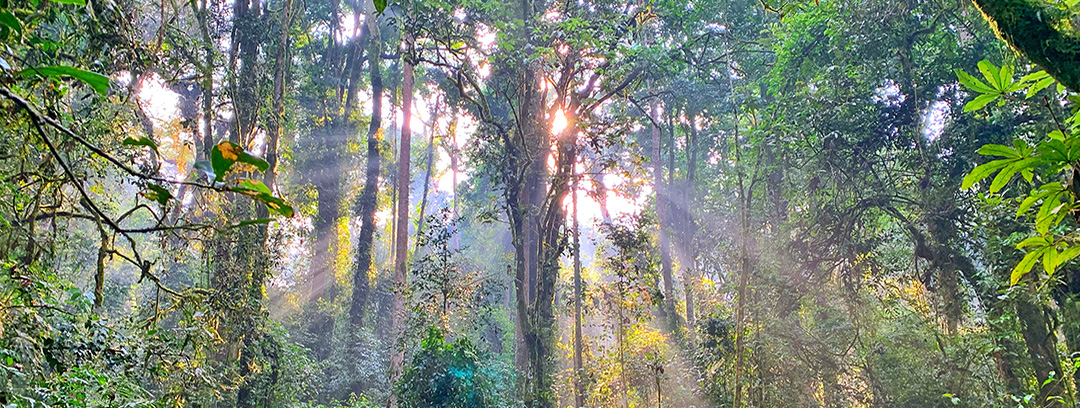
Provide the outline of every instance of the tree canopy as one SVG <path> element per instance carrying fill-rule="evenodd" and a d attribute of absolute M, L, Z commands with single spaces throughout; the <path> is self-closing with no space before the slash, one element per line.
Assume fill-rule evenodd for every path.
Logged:
<path fill-rule="evenodd" d="M 899 407 L 1070 407 L 1080 403 L 1080 6 L 1076 0 L 813 0 L 488 0 L 107 0 L 0 0 L 0 390 L 1 407 Z"/>

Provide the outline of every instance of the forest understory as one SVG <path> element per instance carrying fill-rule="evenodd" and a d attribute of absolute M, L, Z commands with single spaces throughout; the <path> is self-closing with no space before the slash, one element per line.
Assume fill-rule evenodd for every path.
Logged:
<path fill-rule="evenodd" d="M 1080 407 L 1080 63 L 1080 0 L 0 0 L 0 407 L 437 408 L 787 408 Z"/>

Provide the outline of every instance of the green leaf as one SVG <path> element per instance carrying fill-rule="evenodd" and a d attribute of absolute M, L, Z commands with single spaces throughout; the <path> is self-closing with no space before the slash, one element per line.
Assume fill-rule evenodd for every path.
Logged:
<path fill-rule="evenodd" d="M 269 163 L 265 160 L 260 157 L 253 155 L 246 151 L 244 151 L 238 155 L 237 161 L 255 166 L 258 170 L 264 172 L 269 169 Z"/>
<path fill-rule="evenodd" d="M 152 184 L 147 185 L 148 190 L 141 193 L 144 197 L 157 202 L 162 205 L 165 205 L 173 196 L 169 190 L 160 186 Z"/>
<path fill-rule="evenodd" d="M 1046 198 L 1052 194 L 1056 193 L 1060 193 L 1064 191 L 1063 185 L 1059 182 L 1052 182 L 1043 185 L 1031 192 L 1028 197 L 1023 200 L 1017 211 L 1017 217 L 1028 211 L 1038 200 Z"/>
<path fill-rule="evenodd" d="M 22 32 L 22 26 L 21 21 L 8 11 L 6 10 L 0 10 L 0 23 L 10 28 L 21 38 Z"/>
<path fill-rule="evenodd" d="M 1047 246 L 1043 251 L 1043 262 L 1044 270 L 1047 272 L 1048 276 L 1053 276 L 1057 266 L 1056 259 L 1058 254 L 1057 249 L 1053 246 Z"/>
<path fill-rule="evenodd" d="M 222 181 L 225 175 L 236 161 L 243 150 L 237 145 L 228 141 L 224 141 L 212 147 L 211 156 L 211 163 L 215 176 L 214 181 Z"/>
<path fill-rule="evenodd" d="M 1049 137 L 1054 140 L 1063 141 L 1065 140 L 1065 137 L 1063 133 L 1059 130 L 1054 130 L 1048 134 L 1048 138 Z"/>
<path fill-rule="evenodd" d="M 70 67 L 62 66 L 47 66 L 22 70 L 19 74 L 25 77 L 40 75 L 47 77 L 70 77 L 82 81 L 88 85 L 101 95 L 106 95 L 109 87 L 109 78 L 103 75 Z"/>
<path fill-rule="evenodd" d="M 1001 80 L 999 77 L 999 69 L 987 60 L 982 60 L 977 64 L 980 71 L 989 84 L 996 90 L 1002 90 L 1003 88 Z"/>
<path fill-rule="evenodd" d="M 1034 175 L 1032 170 L 1029 169 L 1025 169 L 1020 172 L 1022 176 L 1028 183 L 1032 183 L 1033 181 Z"/>
<path fill-rule="evenodd" d="M 1036 160 L 1025 159 L 1016 161 L 1003 168 L 993 180 L 989 188 L 989 193 L 996 193 L 1006 186 L 1012 179 L 1015 174 L 1027 168 L 1031 167 L 1034 161 Z"/>
<path fill-rule="evenodd" d="M 1048 87 L 1056 81 L 1051 77 L 1047 77 L 1037 82 L 1029 88 L 1026 93 L 1025 98 L 1029 98 L 1033 96 L 1042 90 Z"/>
<path fill-rule="evenodd" d="M 1010 285 L 1015 285 L 1024 275 L 1030 271 L 1043 251 L 1037 251 L 1029 252 L 1012 271 L 1010 277 Z"/>
<path fill-rule="evenodd" d="M 1017 249 L 1022 249 L 1028 247 L 1035 246 L 1042 247 L 1050 245 L 1050 242 L 1045 238 L 1041 236 L 1033 236 L 1035 237 L 1030 237 L 1019 243 L 1016 246 Z"/>
<path fill-rule="evenodd" d="M 264 203 L 271 212 L 287 217 L 291 217 L 295 214 L 293 208 L 283 200 L 266 193 L 258 194 L 254 198 Z"/>
<path fill-rule="evenodd" d="M 1057 207 L 1061 204 L 1059 200 L 1063 193 L 1059 192 L 1048 195 L 1044 201 L 1036 217 L 1036 230 L 1041 234 L 1046 234 L 1049 230 L 1056 218 L 1054 211 L 1055 207 Z"/>
<path fill-rule="evenodd" d="M 233 189 L 233 191 L 248 195 L 269 194 L 273 194 L 268 187 L 258 180 L 253 180 L 245 179 L 239 181 L 237 188 Z"/>
<path fill-rule="evenodd" d="M 85 6 L 86 4 L 86 0 L 49 0 L 57 3 L 64 4 L 74 5 Z"/>
<path fill-rule="evenodd" d="M 381 15 L 387 6 L 387 1 L 389 0 L 375 0 L 373 1 L 376 11 Z"/>
<path fill-rule="evenodd" d="M 1019 216 L 1025 213 L 1037 202 L 1039 198 L 1034 196 L 1029 196 L 1024 199 L 1021 204 L 1017 209 L 1016 216 Z"/>
<path fill-rule="evenodd" d="M 1004 93 L 1013 92 L 1020 88 L 1014 85 L 1012 76 L 1013 74 L 1013 68 L 1011 65 L 1003 64 L 1000 69 L 998 77 L 1000 84 L 1000 88 Z"/>
<path fill-rule="evenodd" d="M 969 174 L 965 176 L 961 188 L 965 190 L 970 189 L 975 183 L 984 179 L 990 175 L 995 171 L 1000 169 L 1014 162 L 1016 159 L 998 159 L 975 167 Z"/>
<path fill-rule="evenodd" d="M 1020 82 L 1028 82 L 1037 81 L 1049 77 L 1049 74 L 1044 70 L 1034 72 L 1030 73 L 1021 78 Z"/>
<path fill-rule="evenodd" d="M 211 162 L 216 176 L 215 181 L 219 181 L 223 180 L 225 175 L 232 167 L 235 163 L 239 162 L 251 165 L 255 167 L 260 171 L 265 171 L 269 169 L 269 163 L 263 159 L 244 150 L 240 145 L 227 141 L 223 141 L 213 147 L 211 154 Z"/>
<path fill-rule="evenodd" d="M 1023 139 L 1014 139 L 1013 142 L 1014 150 L 1019 153 L 1020 157 L 1025 157 L 1031 154 L 1033 150 Z"/>
<path fill-rule="evenodd" d="M 978 96 L 974 99 L 965 104 L 963 110 L 965 113 L 968 112 L 976 111 L 983 108 L 988 104 L 996 100 L 1000 97 L 1000 94 L 994 94 L 986 93 Z"/>
<path fill-rule="evenodd" d="M 1015 158 L 1017 159 L 1022 157 L 1017 150 L 1013 147 L 995 144 L 989 144 L 981 146 L 977 151 L 978 154 L 989 156 L 1000 156 L 1010 158 Z"/>
<path fill-rule="evenodd" d="M 1072 246 L 1060 252 L 1056 258 L 1056 266 L 1062 265 L 1070 261 L 1080 255 L 1080 246 Z"/>
<path fill-rule="evenodd" d="M 154 150 L 158 150 L 158 145 L 151 139 L 143 137 L 136 138 L 132 137 L 127 137 L 121 142 L 125 146 L 144 146 L 149 147 Z"/>
<path fill-rule="evenodd" d="M 957 69 L 953 71 L 955 72 L 962 86 L 970 90 L 983 94 L 992 93 L 996 93 L 995 89 L 971 75 L 961 70 Z"/>

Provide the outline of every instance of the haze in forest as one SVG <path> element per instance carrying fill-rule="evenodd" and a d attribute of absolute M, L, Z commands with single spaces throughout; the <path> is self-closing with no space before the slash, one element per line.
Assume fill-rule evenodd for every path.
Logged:
<path fill-rule="evenodd" d="M 36 407 L 773 408 L 1080 407 L 1080 401 L 1080 114 L 1080 3 L 1075 0 L 663 0 L 627 1 L 585 0 L 0 0 L 0 408 Z"/>

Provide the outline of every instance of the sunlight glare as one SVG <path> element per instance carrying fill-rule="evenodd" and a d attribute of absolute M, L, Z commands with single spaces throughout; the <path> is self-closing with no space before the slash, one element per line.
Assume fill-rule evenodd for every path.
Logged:
<path fill-rule="evenodd" d="M 559 135 L 567 126 L 568 122 L 564 112 L 561 108 L 555 114 L 552 120 L 552 125 L 551 130 L 553 135 Z"/>

